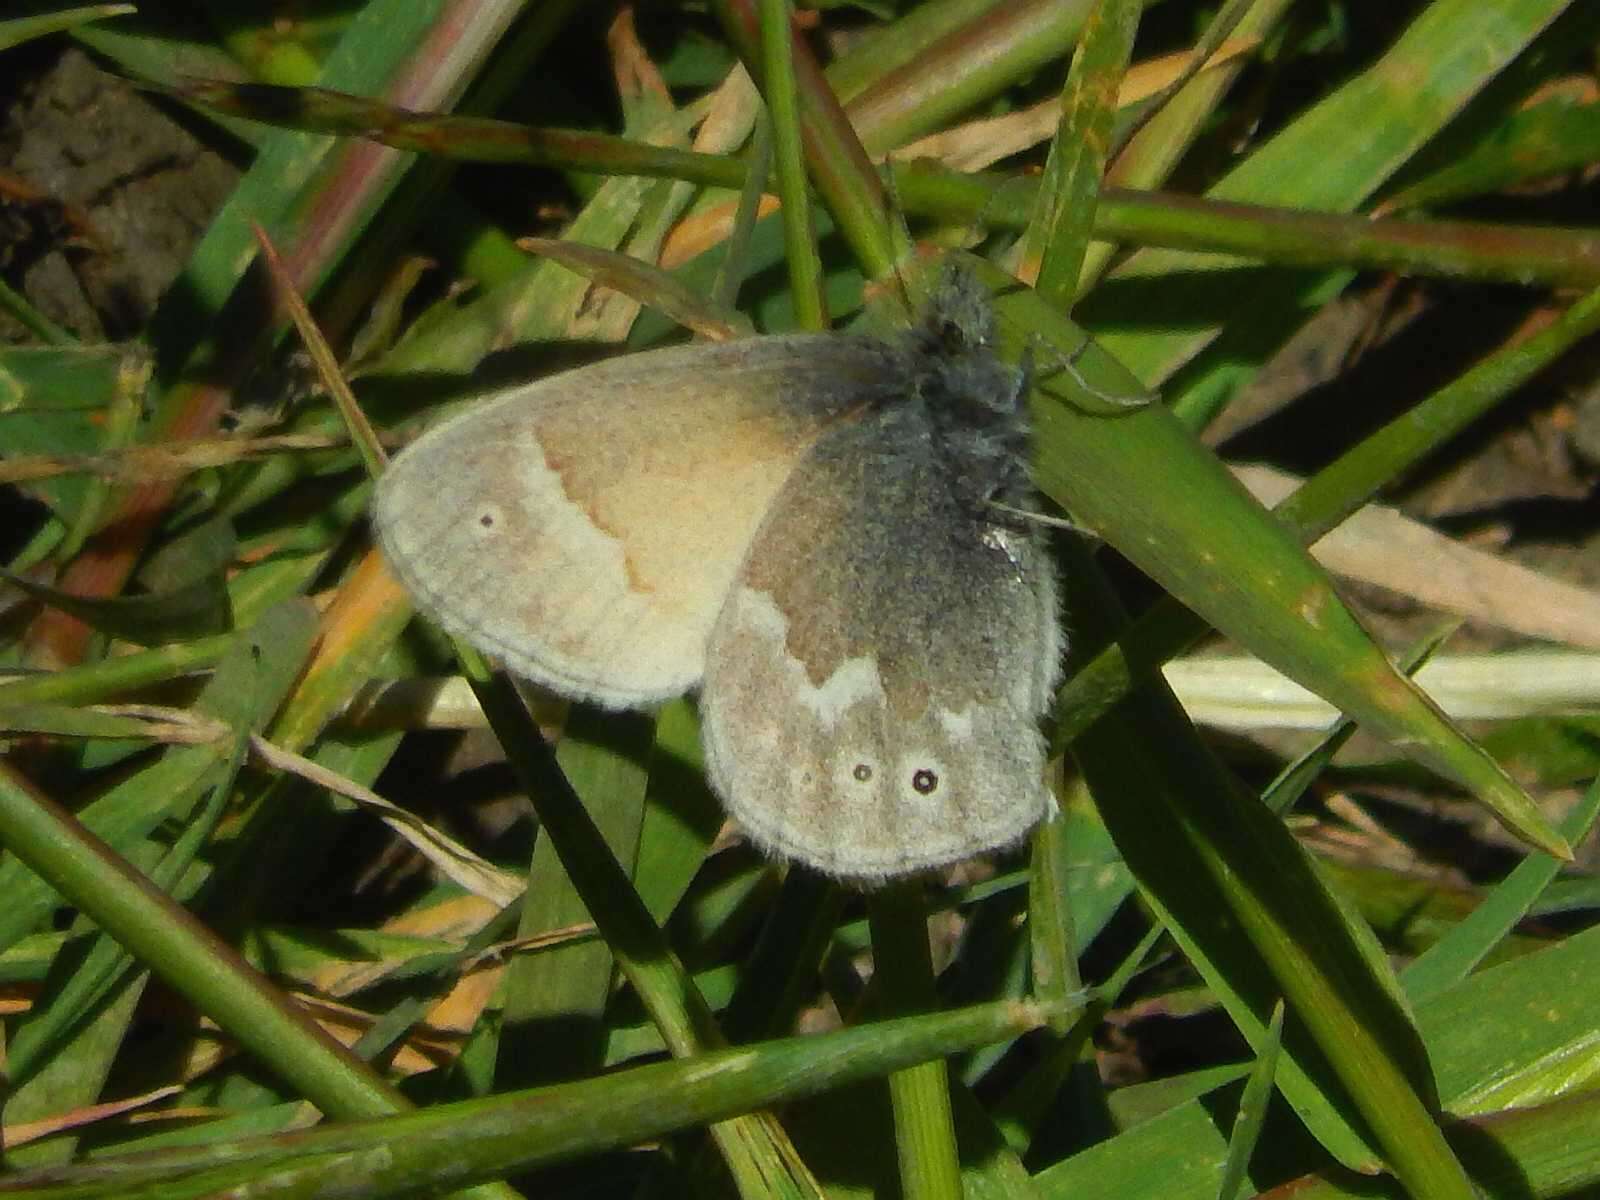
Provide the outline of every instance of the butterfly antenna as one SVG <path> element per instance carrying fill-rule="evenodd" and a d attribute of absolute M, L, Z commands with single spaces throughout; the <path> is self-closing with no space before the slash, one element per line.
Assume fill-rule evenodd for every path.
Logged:
<path fill-rule="evenodd" d="M 894 282 L 906 314 L 913 317 L 921 308 L 914 298 L 909 282 L 902 269 L 902 264 L 914 258 L 917 246 L 911 235 L 899 194 L 892 164 L 887 158 L 879 167 L 886 197 L 885 218 L 889 242 L 892 250 L 891 259 Z"/>
<path fill-rule="evenodd" d="M 986 503 L 992 508 L 1015 518 L 1045 527 L 1059 529 L 1092 538 L 1096 537 L 1093 531 L 1076 523 L 1069 519 L 1013 506 L 1000 501 L 991 499 Z"/>
<path fill-rule="evenodd" d="M 1046 377 L 1056 373 L 1065 373 L 1080 390 L 1114 410 L 1128 411 L 1141 409 L 1159 401 L 1159 393 L 1149 390 L 1143 390 L 1135 394 L 1109 392 L 1091 383 L 1077 367 L 1077 363 L 1092 341 L 1085 334 L 1083 340 L 1071 353 L 1062 354 L 1041 339 L 1035 344 L 1049 364 L 1039 373 Z"/>

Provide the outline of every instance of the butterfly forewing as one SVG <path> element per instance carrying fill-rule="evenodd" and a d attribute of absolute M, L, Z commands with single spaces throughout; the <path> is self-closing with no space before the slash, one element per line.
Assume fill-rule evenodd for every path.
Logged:
<path fill-rule="evenodd" d="M 618 358 L 498 393 L 428 433 L 394 461 L 379 483 L 373 516 L 387 557 L 420 606 L 450 631 L 500 659 L 514 672 L 565 693 L 616 707 L 675 697 L 697 684 L 703 672 L 706 639 L 756 528 L 795 464 L 823 430 L 888 379 L 881 342 L 825 335 L 759 338 L 729 344 L 687 346 Z"/>

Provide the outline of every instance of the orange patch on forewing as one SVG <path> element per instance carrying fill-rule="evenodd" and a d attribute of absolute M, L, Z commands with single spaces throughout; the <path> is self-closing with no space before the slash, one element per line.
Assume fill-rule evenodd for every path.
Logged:
<path fill-rule="evenodd" d="M 636 592 L 702 596 L 708 588 L 725 592 L 740 557 L 772 500 L 815 435 L 798 437 L 796 427 L 767 410 L 757 417 L 741 404 L 665 403 L 646 429 L 629 429 L 601 444 L 573 421 L 552 418 L 538 430 L 546 465 L 557 478 L 566 497 L 594 528 L 616 541 L 622 551 L 628 586 Z M 566 411 L 552 417 L 578 416 Z"/>

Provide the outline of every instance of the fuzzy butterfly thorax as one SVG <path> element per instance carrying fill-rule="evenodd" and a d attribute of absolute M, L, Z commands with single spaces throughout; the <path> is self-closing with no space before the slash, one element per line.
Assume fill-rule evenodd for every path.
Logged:
<path fill-rule="evenodd" d="M 1029 384 L 1028 370 L 1004 363 L 995 352 L 995 320 L 988 294 L 968 271 L 947 269 L 920 318 L 904 336 L 908 373 L 913 381 L 911 389 L 926 407 L 938 453 L 951 469 L 951 480 L 965 502 L 987 521 L 1008 525 L 1016 523 L 995 509 L 995 502 L 1014 507 L 1027 505 L 1033 490 L 1028 466 L 1029 432 L 1026 403 Z"/>

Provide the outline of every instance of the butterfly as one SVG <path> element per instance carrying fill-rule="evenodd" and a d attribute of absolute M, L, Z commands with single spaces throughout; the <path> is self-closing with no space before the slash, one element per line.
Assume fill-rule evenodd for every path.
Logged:
<path fill-rule="evenodd" d="M 418 438 L 381 476 L 372 515 L 386 557 L 425 613 L 517 674 L 567 696 L 614 708 L 644 707 L 698 687 L 707 775 L 732 816 L 764 850 L 861 885 L 930 869 L 1016 842 L 1052 809 L 1039 723 L 1055 690 L 1063 648 L 1052 563 L 1041 532 L 1025 515 L 1034 495 L 1028 468 L 1027 374 L 996 356 L 989 294 L 963 269 L 949 270 L 912 328 L 890 338 L 848 333 L 773 335 L 630 354 L 496 392 Z"/>

